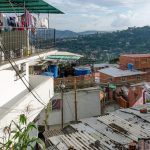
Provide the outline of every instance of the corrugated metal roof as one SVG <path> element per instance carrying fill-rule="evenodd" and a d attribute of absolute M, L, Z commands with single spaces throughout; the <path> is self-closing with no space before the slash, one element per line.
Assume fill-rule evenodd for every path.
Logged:
<path fill-rule="evenodd" d="M 127 76 L 138 75 L 146 73 L 145 72 L 134 70 L 133 71 L 127 70 L 122 70 L 114 67 L 111 67 L 107 68 L 99 70 L 100 73 L 103 73 L 113 77 L 118 77 Z"/>
<path fill-rule="evenodd" d="M 82 119 L 80 123 L 76 124 L 71 124 L 71 127 L 75 129 L 75 132 L 57 136 L 51 137 L 49 139 L 50 142 L 54 145 L 60 150 L 68 150 L 69 147 L 73 147 L 78 150 L 78 149 L 89 150 L 96 150 L 100 149 L 105 150 L 127 150 L 130 142 L 134 141 L 138 142 L 138 138 L 150 138 L 150 104 L 146 104 L 146 105 L 139 106 L 134 108 L 125 109 L 121 109 L 104 116 L 88 118 L 86 119 Z M 149 113 L 145 114 L 141 114 L 139 110 L 144 107 L 147 107 Z"/>

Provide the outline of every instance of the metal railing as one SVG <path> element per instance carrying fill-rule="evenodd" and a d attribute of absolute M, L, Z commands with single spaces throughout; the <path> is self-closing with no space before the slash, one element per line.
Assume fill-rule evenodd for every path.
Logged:
<path fill-rule="evenodd" d="M 38 28 L 35 33 L 32 31 L 29 32 L 29 44 L 32 51 L 33 49 L 33 48 L 40 51 L 41 50 L 45 50 L 50 48 L 54 46 L 55 44 L 55 29 L 48 29 Z"/>
<path fill-rule="evenodd" d="M 0 34 L 0 42 L 5 50 L 5 54 L 3 54 L 0 50 L 0 64 L 5 61 L 7 61 L 7 59 L 11 57 L 12 58 L 16 59 L 17 58 L 21 58 L 32 55 L 37 53 L 46 51 L 53 47 L 55 44 L 55 29 L 47 29 L 39 28 L 35 30 L 26 30 L 22 31 L 17 29 L 19 28 L 15 28 L 15 29 L 5 32 L 7 31 L 1 31 Z"/>

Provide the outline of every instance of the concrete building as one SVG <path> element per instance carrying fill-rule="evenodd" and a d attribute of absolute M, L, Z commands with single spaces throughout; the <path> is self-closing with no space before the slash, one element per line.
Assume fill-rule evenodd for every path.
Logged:
<path fill-rule="evenodd" d="M 84 88 L 86 89 L 81 89 L 77 90 L 76 98 L 77 102 L 77 119 L 79 120 L 85 118 L 91 117 L 93 116 L 97 116 L 101 114 L 101 109 L 100 100 L 99 96 L 100 92 L 99 88 Z M 71 121 L 75 121 L 75 92 L 73 91 L 69 91 L 71 92 L 65 92 L 63 95 L 63 108 L 64 124 L 70 123 Z M 53 97 L 51 101 L 52 109 L 49 115 L 48 120 L 48 125 L 50 126 L 59 125 L 62 123 L 61 120 L 61 104 L 62 100 L 61 98 L 61 94 L 55 94 L 57 95 Z M 39 117 L 40 118 L 39 123 L 39 124 L 43 126 L 44 124 L 44 117 L 45 113 L 44 110 L 43 110 Z"/>
<path fill-rule="evenodd" d="M 147 78 L 147 74 L 145 72 L 134 70 L 135 71 L 127 70 L 123 70 L 116 68 L 112 67 L 108 67 L 110 68 L 107 68 L 99 70 L 100 74 L 100 82 L 103 83 L 113 83 L 118 84 L 133 83 L 140 82 L 145 80 L 146 82 Z"/>
<path fill-rule="evenodd" d="M 0 135 L 2 138 L 3 134 L 3 128 L 9 125 L 12 120 L 17 121 L 19 115 L 23 113 L 27 114 L 29 121 L 33 121 L 47 104 L 54 94 L 54 83 L 53 78 L 48 77 L 39 75 L 38 76 L 34 75 L 33 76 L 29 76 L 29 66 L 30 62 L 37 60 L 40 56 L 44 57 L 51 54 L 55 52 L 56 51 L 51 51 L 51 52 L 39 54 L 39 56 L 34 56 L 24 59 L 19 60 L 15 62 L 15 67 L 19 69 L 18 70 L 22 68 L 24 70 L 20 70 L 21 74 L 20 73 L 21 79 L 11 67 L 11 64 L 6 62 L 5 64 L 0 66 L 0 91 L 1 89 L 0 97 L 1 101 L 0 106 L 0 128 L 1 126 Z M 27 86 L 31 90 L 27 89 Z M 34 122 L 37 124 L 38 126 L 38 122 Z M 35 133 L 38 134 L 38 131 Z M 23 79 L 24 83 L 22 81 Z"/>
<path fill-rule="evenodd" d="M 124 55 L 121 55 L 119 59 L 120 64 L 120 68 L 123 69 L 128 69 L 128 64 L 133 64 L 133 69 L 145 71 L 148 69 L 150 70 L 150 54 L 128 54 Z"/>
<path fill-rule="evenodd" d="M 29 12 L 36 13 L 47 13 L 62 14 L 62 12 L 44 1 L 40 1 L 36 0 L 32 1 L 15 1 L 11 2 L 6 0 L 5 2 L 0 1 L 0 7 L 1 17 L 5 12 L 7 15 L 15 13 L 15 21 L 14 19 L 15 24 L 13 27 L 8 24 L 9 29 L 3 30 L 6 26 L 1 26 L 0 39 L 0 92 L 0 140 L 1 143 L 5 142 L 7 135 L 3 131 L 4 127 L 9 127 L 10 123 L 13 121 L 18 124 L 19 115 L 24 114 L 27 116 L 28 122 L 35 122 L 36 126 L 38 126 L 38 122 L 37 117 L 41 111 L 45 108 L 54 94 L 54 82 L 52 77 L 48 77 L 39 75 L 29 75 L 29 64 L 35 61 L 40 60 L 56 52 L 56 50 L 49 49 L 54 45 L 55 39 L 55 29 L 50 32 L 51 29 L 41 29 L 44 37 L 35 35 L 31 27 L 31 26 L 27 24 L 27 20 L 25 19 L 22 26 L 17 27 L 19 22 L 15 23 L 18 19 L 18 13 L 22 15 L 26 15 L 26 11 L 28 11 L 29 15 L 33 17 Z M 38 130 L 34 130 L 34 131 L 30 133 L 30 136 L 38 137 Z M 50 38 L 46 39 L 45 33 L 49 33 L 49 37 Z M 39 29 L 35 25 L 36 31 Z M 45 46 L 43 47 L 41 46 L 41 42 Z M 12 124 L 11 128 L 16 128 Z M 34 45 L 34 51 L 31 49 Z M 1 25 L 3 25 L 2 20 L 1 21 Z M 32 34 L 32 37 L 29 36 Z M 20 31 L 20 27 L 22 28 Z M 33 19 L 36 20 L 36 18 Z"/>

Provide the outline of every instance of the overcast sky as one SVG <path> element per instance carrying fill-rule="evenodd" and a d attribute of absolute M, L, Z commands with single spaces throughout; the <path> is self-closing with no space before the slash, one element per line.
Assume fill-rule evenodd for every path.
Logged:
<path fill-rule="evenodd" d="M 50 15 L 50 23 L 51 27 L 53 27 L 57 29 L 66 30 L 81 31 L 92 30 L 105 31 L 118 30 L 125 29 L 128 27 L 137 26 L 141 26 L 150 25 L 150 0 L 46 0 L 48 3 L 56 7 L 64 12 L 66 14 L 60 15 Z"/>

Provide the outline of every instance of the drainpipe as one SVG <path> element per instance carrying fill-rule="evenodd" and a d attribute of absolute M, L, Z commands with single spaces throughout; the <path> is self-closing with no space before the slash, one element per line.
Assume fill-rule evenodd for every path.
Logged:
<path fill-rule="evenodd" d="M 146 102 L 146 94 L 145 96 L 146 91 L 144 89 L 143 94 L 143 104 L 147 103 Z"/>

